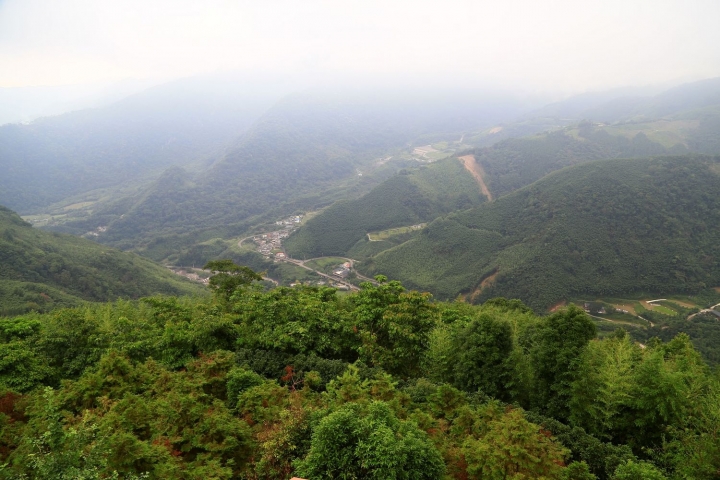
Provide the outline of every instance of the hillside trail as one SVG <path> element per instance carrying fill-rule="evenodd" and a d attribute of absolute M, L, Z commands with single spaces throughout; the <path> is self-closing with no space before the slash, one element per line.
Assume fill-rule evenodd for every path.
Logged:
<path fill-rule="evenodd" d="M 485 183 L 484 179 L 485 173 L 481 165 L 475 159 L 474 155 L 466 155 L 457 158 L 463 163 L 465 168 L 476 180 L 483 194 L 489 201 L 493 200 L 492 194 Z"/>

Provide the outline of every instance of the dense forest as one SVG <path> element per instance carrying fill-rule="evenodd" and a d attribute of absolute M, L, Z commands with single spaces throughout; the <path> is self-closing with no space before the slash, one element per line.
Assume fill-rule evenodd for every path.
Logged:
<path fill-rule="evenodd" d="M 309 258 L 327 255 L 345 255 L 359 242 L 364 242 L 368 233 L 430 221 L 443 214 L 476 206 L 485 201 L 476 182 L 456 159 L 448 159 L 415 169 L 404 169 L 359 199 L 336 203 L 308 222 L 284 244 L 289 253 L 298 258 Z"/>
<path fill-rule="evenodd" d="M 203 291 L 202 287 L 175 275 L 165 268 L 138 255 L 119 251 L 88 240 L 63 234 L 47 232 L 33 228 L 15 213 L 0 205 L 0 315 L 18 314 L 30 311 L 47 311 L 60 306 L 75 306 L 87 301 L 106 301 L 121 298 L 137 298 L 154 294 L 180 295 L 185 294 L 199 294 Z"/>
<path fill-rule="evenodd" d="M 637 344 L 622 329 L 599 341 L 593 321 L 574 305 L 542 318 L 516 300 L 494 299 L 480 305 L 434 302 L 430 295 L 404 289 L 401 284 L 378 276 L 378 284 L 364 283 L 361 292 L 340 296 L 334 289 L 309 287 L 263 289 L 255 285 L 256 273 L 228 262 L 213 262 L 212 299 L 157 297 L 0 318 L 0 478 L 180 478 L 306 478 L 611 479 L 716 478 L 719 467 L 720 384 L 685 335 Z"/>
<path fill-rule="evenodd" d="M 720 206 L 716 193 L 719 157 L 677 156 L 596 161 L 565 169 L 491 203 L 437 219 L 406 243 L 375 255 L 363 268 L 368 273 L 381 273 L 401 280 L 411 287 L 430 291 L 445 299 L 454 298 L 461 293 L 473 294 L 478 301 L 497 296 L 519 298 L 538 310 L 546 309 L 560 300 L 583 294 L 604 295 L 637 292 L 655 293 L 672 292 L 695 292 L 720 285 L 720 252 L 717 245 Z"/>

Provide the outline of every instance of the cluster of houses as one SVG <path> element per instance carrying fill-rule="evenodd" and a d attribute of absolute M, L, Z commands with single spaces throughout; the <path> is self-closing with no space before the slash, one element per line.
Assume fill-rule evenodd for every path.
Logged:
<path fill-rule="evenodd" d="M 605 308 L 602 304 L 594 303 L 596 302 L 588 303 L 590 302 L 585 302 L 583 306 L 584 311 L 588 313 L 606 314 L 607 312 Z"/>
<path fill-rule="evenodd" d="M 333 275 L 338 277 L 342 279 L 346 279 L 349 276 L 352 266 L 351 262 L 346 262 L 342 264 L 333 269 Z"/>
<path fill-rule="evenodd" d="M 279 226 L 285 226 L 286 228 L 291 227 L 291 228 L 296 226 L 300 224 L 302 219 L 302 215 L 299 215 L 295 216 L 291 216 L 285 219 L 276 221 L 275 224 Z"/>
<path fill-rule="evenodd" d="M 281 230 L 279 231 L 272 232 L 255 236 L 253 240 L 258 247 L 258 251 L 263 255 L 268 256 L 272 255 L 273 252 L 282 248 L 282 239 L 287 238 L 290 234 L 290 230 Z M 276 256 L 281 254 L 282 252 L 276 254 Z M 284 253 L 283 256 L 277 258 L 284 258 Z"/>
<path fill-rule="evenodd" d="M 295 215 L 275 222 L 276 225 L 284 227 L 284 229 L 264 234 L 257 235 L 253 237 L 253 241 L 258 247 L 258 252 L 265 256 L 272 256 L 274 252 L 276 258 L 281 259 L 285 259 L 285 254 L 277 251 L 282 249 L 282 240 L 288 237 L 293 230 L 302 222 L 302 215 Z"/>

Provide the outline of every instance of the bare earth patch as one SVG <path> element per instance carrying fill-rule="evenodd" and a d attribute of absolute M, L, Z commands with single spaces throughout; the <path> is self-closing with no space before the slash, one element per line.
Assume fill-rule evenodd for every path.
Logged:
<path fill-rule="evenodd" d="M 482 192 L 487 197 L 488 201 L 492 201 L 492 195 L 485 183 L 484 179 L 485 173 L 481 165 L 475 159 L 474 155 L 466 155 L 458 158 L 463 164 L 465 168 L 476 180 Z"/>
<path fill-rule="evenodd" d="M 567 304 L 568 303 L 564 300 L 563 300 L 552 306 L 549 310 L 550 313 L 553 313 L 566 306 Z"/>
<path fill-rule="evenodd" d="M 482 291 L 486 288 L 493 284 L 500 270 L 495 270 L 494 273 L 483 279 L 479 286 L 469 295 L 469 299 L 472 303 Z"/>

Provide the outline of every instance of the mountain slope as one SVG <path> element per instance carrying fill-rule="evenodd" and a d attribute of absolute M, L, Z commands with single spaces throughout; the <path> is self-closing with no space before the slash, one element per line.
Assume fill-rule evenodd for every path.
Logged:
<path fill-rule="evenodd" d="M 325 255 L 346 255 L 358 242 L 367 243 L 367 233 L 426 222 L 449 212 L 478 205 L 484 201 L 478 185 L 457 159 L 446 159 L 418 169 L 406 170 L 384 182 L 360 199 L 336 203 L 316 217 L 310 220 L 285 242 L 285 248 L 293 256 L 310 258 Z"/>
<path fill-rule="evenodd" d="M 222 148 L 248 128 L 280 95 L 270 90 L 250 86 L 243 92 L 243 84 L 219 77 L 186 79 L 159 86 L 129 97 L 107 107 L 77 111 L 54 117 L 41 118 L 27 125 L 13 124 L 0 126 L 0 170 L 4 172 L 0 179 L 0 203 L 25 214 L 37 211 L 69 197 L 98 189 L 111 187 L 130 182 L 143 182 L 169 167 L 205 162 L 222 152 Z"/>
<path fill-rule="evenodd" d="M 48 310 L 56 306 L 75 305 L 84 300 L 103 301 L 119 298 L 135 298 L 160 293 L 174 295 L 201 293 L 205 288 L 181 278 L 159 265 L 135 255 L 99 245 L 91 241 L 57 233 L 51 233 L 33 228 L 12 211 L 0 206 L 0 310 L 0 315 L 15 314 L 31 310 Z"/>
<path fill-rule="evenodd" d="M 288 96 L 271 108 L 206 171 L 196 174 L 174 170 L 138 194 L 98 207 L 87 220 L 62 224 L 63 231 L 80 234 L 104 225 L 108 229 L 97 238 L 101 242 L 128 248 L 131 244 L 139 251 L 158 237 L 185 234 L 190 231 L 240 225 L 255 216 L 268 214 L 285 215 L 297 209 L 310 209 L 326 205 L 338 199 L 369 190 L 367 176 L 358 176 L 358 169 L 372 168 L 378 158 L 408 147 L 412 140 L 430 132 L 461 131 L 469 126 L 488 125 L 509 115 L 503 108 L 514 111 L 510 101 L 503 102 L 496 99 L 481 99 L 470 102 L 462 98 L 452 98 L 454 103 L 448 104 L 445 97 L 434 98 L 410 95 L 392 97 L 375 93 L 309 91 Z M 174 187 L 165 180 L 172 180 Z"/>
<path fill-rule="evenodd" d="M 716 193 L 720 183 L 720 157 L 677 156 L 639 159 L 621 159 L 592 162 L 559 171 L 531 185 L 488 204 L 434 221 L 421 234 L 397 247 L 378 254 L 364 270 L 366 274 L 382 273 L 401 280 L 412 287 L 431 291 L 443 298 L 451 298 L 461 293 L 470 294 L 475 301 L 497 296 L 519 298 L 536 308 L 543 309 L 560 300 L 579 294 L 601 295 L 634 292 L 696 291 L 706 287 L 720 285 L 720 198 Z"/>

